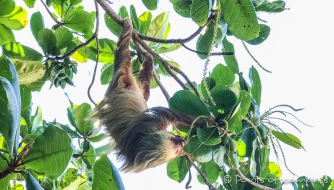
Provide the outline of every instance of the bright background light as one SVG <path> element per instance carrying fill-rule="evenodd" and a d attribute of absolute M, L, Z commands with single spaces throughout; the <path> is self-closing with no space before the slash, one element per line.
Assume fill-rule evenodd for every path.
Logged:
<path fill-rule="evenodd" d="M 263 43 L 257 46 L 248 45 L 249 50 L 264 67 L 273 73 L 267 73 L 260 69 L 247 53 L 240 41 L 228 38 L 234 43 L 239 66 L 245 77 L 248 76 L 248 70 L 253 64 L 260 73 L 262 84 L 262 94 L 261 113 L 278 104 L 289 104 L 297 108 L 306 108 L 296 114 L 301 120 L 316 127 L 303 126 L 296 121 L 297 126 L 302 130 L 301 134 L 291 126 L 286 124 L 279 126 L 284 130 L 295 135 L 300 138 L 306 151 L 298 150 L 288 146 L 283 146 L 286 161 L 290 169 L 296 174 L 300 176 L 304 175 L 311 179 L 317 179 L 325 175 L 334 178 L 333 162 L 331 153 L 333 144 L 333 117 L 334 99 L 332 91 L 333 86 L 333 34 L 334 2 L 330 0 L 309 1 L 311 0 L 298 1 L 286 0 L 288 11 L 273 15 L 265 13 L 257 15 L 262 19 L 266 20 L 271 29 L 270 37 Z M 94 62 L 90 61 L 79 66 L 78 74 L 74 76 L 75 87 L 67 86 L 65 90 L 53 88 L 49 90 L 49 83 L 46 84 L 41 92 L 33 94 L 33 107 L 41 106 L 43 111 L 43 118 L 47 121 L 52 121 L 56 117 L 58 122 L 67 123 L 66 109 L 69 104 L 64 92 L 66 92 L 75 104 L 79 104 L 89 101 L 87 97 L 87 89 L 91 80 Z M 134 189 L 157 190 L 184 189 L 186 180 L 180 184 L 169 179 L 166 174 L 166 164 L 156 168 L 147 170 L 138 174 L 121 174 L 125 187 L 130 190 Z M 168 38 L 186 38 L 198 28 L 190 19 L 186 19 L 179 16 L 172 10 L 171 3 L 167 0 L 159 1 L 159 8 L 153 12 L 153 17 L 164 11 L 169 11 L 170 15 L 171 30 Z M 173 53 L 167 54 L 165 58 L 170 58 L 182 65 L 181 69 L 188 75 L 190 79 L 199 83 L 202 78 L 204 60 L 200 60 L 197 55 L 184 49 Z M 41 51 L 31 34 L 29 27 L 21 31 L 15 32 L 16 41 Z M 141 1 L 125 1 L 115 0 L 111 6 L 117 13 L 120 6 L 124 5 L 128 10 L 130 4 L 134 4 L 139 16 L 146 10 Z M 158 88 L 152 91 L 149 103 L 149 107 L 160 105 L 167 106 L 167 102 Z M 92 96 L 95 101 L 101 101 L 107 86 L 101 86 L 98 77 L 93 87 Z M 171 78 L 162 78 L 163 83 L 171 95 L 182 88 Z M 99 37 L 111 38 L 116 41 L 115 37 L 104 25 L 102 12 L 100 16 L 102 29 L 100 30 Z M 47 28 L 54 24 L 38 0 L 34 11 L 42 11 Z M 279 164 L 283 172 L 282 180 L 294 180 L 298 178 L 287 171 L 280 156 Z M 195 173 L 193 170 L 192 190 L 200 190 L 207 189 L 206 186 L 198 184 Z M 223 57 L 212 57 L 209 67 L 210 72 L 217 62 L 224 63 Z M 85 10 L 94 11 L 93 1 L 84 0 Z M 196 39 L 186 45 L 195 49 Z M 112 154 L 110 157 L 116 166 L 120 166 Z M 271 161 L 277 162 L 274 154 L 271 154 Z M 292 185 L 285 185 L 283 189 L 292 189 Z M 28 10 L 31 16 L 33 10 Z M 22 1 L 21 6 L 26 7 Z"/>

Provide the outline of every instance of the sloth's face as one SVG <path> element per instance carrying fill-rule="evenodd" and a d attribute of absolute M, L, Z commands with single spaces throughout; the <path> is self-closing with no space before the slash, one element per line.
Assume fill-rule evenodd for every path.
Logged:
<path fill-rule="evenodd" d="M 182 150 L 184 146 L 184 141 L 182 137 L 180 136 L 175 136 L 169 133 L 170 134 L 166 140 L 165 140 L 163 144 L 165 154 L 165 161 L 168 162 L 172 160 L 178 156 Z"/>

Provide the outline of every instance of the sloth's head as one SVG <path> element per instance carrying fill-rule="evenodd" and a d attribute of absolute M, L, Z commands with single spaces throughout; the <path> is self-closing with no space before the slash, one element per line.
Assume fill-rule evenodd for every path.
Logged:
<path fill-rule="evenodd" d="M 140 172 L 146 169 L 155 167 L 168 162 L 172 160 L 178 156 L 184 145 L 184 141 L 182 137 L 173 135 L 169 132 L 165 131 L 159 131 L 157 132 L 149 133 L 144 136 L 140 139 L 139 139 L 135 146 L 134 143 L 135 148 L 132 154 L 133 158 L 128 162 L 127 166 L 123 167 L 123 171 L 128 172 Z"/>

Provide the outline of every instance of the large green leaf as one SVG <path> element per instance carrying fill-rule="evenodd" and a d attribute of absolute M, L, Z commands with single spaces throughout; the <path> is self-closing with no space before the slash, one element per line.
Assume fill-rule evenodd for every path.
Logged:
<path fill-rule="evenodd" d="M 203 115 L 209 116 L 210 114 L 209 110 L 208 109 L 201 99 L 200 99 L 195 95 L 189 91 L 185 90 L 181 90 L 177 92 L 170 98 L 169 103 L 169 107 L 172 109 L 174 109 L 188 114 L 196 116 Z"/>
<path fill-rule="evenodd" d="M 66 15 L 63 21 L 67 27 L 75 31 L 82 33 L 89 33 L 93 31 L 94 25 L 95 13 L 88 13 L 87 11 L 83 10 L 82 11 L 79 7 L 72 12 Z"/>
<path fill-rule="evenodd" d="M 167 36 L 169 32 L 170 28 L 169 17 L 169 13 L 167 12 L 162 12 L 162 13 L 157 16 L 157 17 L 153 19 L 147 31 L 147 35 L 151 37 L 162 39 L 165 39 Z M 151 42 L 149 44 L 150 47 L 158 47 L 159 45 L 159 43 Z"/>
<path fill-rule="evenodd" d="M 15 64 L 15 67 L 18 73 L 19 79 L 20 84 L 29 84 L 37 81 L 43 77 L 46 71 L 45 66 L 41 62 L 37 61 L 17 61 L 13 64 Z"/>
<path fill-rule="evenodd" d="M 213 159 L 215 163 L 219 166 L 223 166 L 224 162 L 224 156 L 226 152 L 226 148 L 225 147 L 220 145 L 217 145 L 213 147 Z"/>
<path fill-rule="evenodd" d="M 0 131 L 9 145 L 9 152 L 11 156 L 15 155 L 17 151 L 18 144 L 18 135 L 15 133 L 19 133 L 20 113 L 19 103 L 17 100 L 15 92 L 10 82 L 5 78 L 0 76 L 0 100 L 1 98 L 0 105 L 0 118 L 1 124 Z"/>
<path fill-rule="evenodd" d="M 200 26 L 204 25 L 206 23 L 209 16 L 209 11 L 211 10 L 212 4 L 212 0 L 192 0 L 192 4 L 190 6 L 190 14 L 193 21 Z"/>
<path fill-rule="evenodd" d="M 198 162 L 207 162 L 211 160 L 212 158 L 212 146 L 209 146 L 205 145 L 202 143 L 200 141 L 197 137 L 190 137 L 186 143 L 186 144 L 183 149 L 184 151 L 188 153 Z"/>
<path fill-rule="evenodd" d="M 30 148 L 22 163 L 27 167 L 44 174 L 46 176 L 55 179 L 61 175 L 65 170 L 69 163 L 72 156 L 73 150 L 71 144 L 71 140 L 66 132 L 53 125 L 49 125 L 45 130 L 43 134 L 36 138 L 35 142 Z"/>
<path fill-rule="evenodd" d="M 113 75 L 114 69 L 114 65 L 112 64 L 106 64 L 102 66 L 101 71 L 100 80 L 102 85 L 110 84 L 109 83 Z"/>
<path fill-rule="evenodd" d="M 241 90 L 240 93 L 240 104 L 241 114 L 242 116 L 246 116 L 246 115 L 248 112 L 249 108 L 251 104 L 251 97 L 249 93 L 243 90 Z"/>
<path fill-rule="evenodd" d="M 130 15 L 132 22 L 133 28 L 138 31 L 139 29 L 139 23 L 138 18 L 135 7 L 132 5 L 130 5 Z"/>
<path fill-rule="evenodd" d="M 43 55 L 37 51 L 27 46 L 23 45 L 22 45 L 18 42 L 10 42 L 6 43 L 2 46 L 3 52 L 5 55 L 11 58 L 23 60 L 38 61 L 42 61 L 43 57 Z"/>
<path fill-rule="evenodd" d="M 300 140 L 295 136 L 289 133 L 285 133 L 284 131 L 284 133 L 273 130 L 271 130 L 272 134 L 278 139 L 283 142 L 295 148 L 300 149 L 302 148 L 302 144 Z"/>
<path fill-rule="evenodd" d="M 89 134 L 93 128 L 94 127 L 93 122 L 92 120 L 88 120 L 87 117 L 89 117 L 91 112 L 91 106 L 87 103 L 83 103 L 74 110 L 73 116 L 75 120 L 76 127 L 80 133 L 81 135 L 85 136 Z"/>
<path fill-rule="evenodd" d="M 15 6 L 15 1 L 13 0 L 1 0 L 0 3 L 0 7 L 1 13 L 0 11 L 0 16 L 8 15 L 9 14 L 14 10 Z"/>
<path fill-rule="evenodd" d="M 233 84 L 235 80 L 235 76 L 233 72 L 231 72 L 229 68 L 221 64 L 217 64 L 214 68 L 211 74 L 210 73 L 210 77 L 214 79 L 216 83 L 216 85 L 228 85 Z"/>
<path fill-rule="evenodd" d="M 286 5 L 285 1 L 279 0 L 277 1 L 271 1 L 273 2 L 267 1 L 262 1 L 262 3 L 255 7 L 255 10 L 258 12 L 262 12 L 260 11 L 271 13 L 277 13 L 281 12 L 285 10 L 285 5 Z"/>
<path fill-rule="evenodd" d="M 57 42 L 56 45 L 59 49 L 62 49 L 68 46 L 71 41 L 72 41 L 73 37 L 73 36 L 72 32 L 68 29 L 64 27 L 63 27 L 56 29 L 54 33 L 56 37 Z"/>
<path fill-rule="evenodd" d="M 253 65 L 250 69 L 249 73 L 249 77 L 251 86 L 251 92 L 252 98 L 254 98 L 258 106 L 260 107 L 261 99 L 262 87 L 260 77 L 258 72 L 254 66 Z"/>
<path fill-rule="evenodd" d="M 145 5 L 148 10 L 156 10 L 157 8 L 157 7 L 159 0 L 142 0 L 143 4 Z"/>
<path fill-rule="evenodd" d="M 220 171 L 220 167 L 212 160 L 211 161 L 204 163 L 200 163 L 198 164 L 200 169 L 207 178 L 212 185 L 218 179 Z M 204 180 L 200 174 L 198 172 L 197 177 L 198 181 L 203 184 L 206 184 Z"/>
<path fill-rule="evenodd" d="M 31 15 L 30 24 L 31 31 L 36 41 L 37 39 L 38 41 L 38 32 L 43 29 L 45 28 L 44 23 L 43 17 L 41 13 L 40 12 L 36 12 Z"/>
<path fill-rule="evenodd" d="M 81 157 L 83 161 L 88 169 L 92 169 L 93 166 L 96 160 L 95 150 L 93 146 L 88 141 L 84 141 L 84 146 L 83 144 L 84 149 L 85 149 L 86 146 L 88 150 L 85 150 L 84 151 L 84 152 Z"/>
<path fill-rule="evenodd" d="M 3 90 L 2 97 L 5 97 L 7 95 L 7 101 L 3 102 L 5 106 L 0 106 L 0 108 L 5 109 L 7 108 L 7 110 L 1 112 L 6 113 L 4 116 L 4 121 L 8 120 L 7 127 L 8 133 L 2 133 L 8 135 L 6 141 L 9 145 L 10 154 L 12 158 L 12 156 L 16 155 L 18 149 L 20 129 L 21 105 L 19 82 L 16 70 L 12 62 L 6 56 L 2 55 L 0 58 L 0 76 L 5 78 L 2 78 Z M 8 113 L 8 118 L 5 118 Z"/>
<path fill-rule="evenodd" d="M 208 91 L 210 91 L 215 85 L 216 87 L 216 83 L 214 79 L 210 77 L 208 77 L 203 80 L 202 81 L 200 85 L 200 90 L 201 94 L 205 100 L 208 100 L 209 96 L 208 98 Z"/>
<path fill-rule="evenodd" d="M 20 30 L 25 27 L 28 23 L 28 15 L 26 10 L 19 6 L 15 6 L 14 10 L 9 14 L 7 15 L 0 16 L 0 24 L 3 24 L 9 28 L 13 30 Z"/>
<path fill-rule="evenodd" d="M 0 45 L 4 44 L 6 42 L 15 42 L 15 37 L 11 29 L 10 29 L 4 25 L 2 24 L 0 24 Z"/>
<path fill-rule="evenodd" d="M 176 50 L 182 47 L 182 45 L 178 43 L 174 44 L 160 44 L 160 45 L 156 50 L 155 52 L 159 54 L 171 52 Z"/>
<path fill-rule="evenodd" d="M 223 57 L 227 66 L 232 72 L 236 74 L 239 73 L 239 69 L 237 60 L 235 56 L 236 55 L 224 55 Z M 225 37 L 222 42 L 222 52 L 235 52 L 234 47 L 234 45 L 228 41 L 226 37 Z"/>
<path fill-rule="evenodd" d="M 113 164 L 104 153 L 100 158 L 101 159 L 97 160 L 94 166 L 93 171 L 94 176 L 93 179 L 92 189 L 101 189 L 124 190 L 125 188 L 123 184 L 122 180 L 116 168 Z"/>
<path fill-rule="evenodd" d="M 116 42 L 113 42 L 115 41 L 109 39 L 103 38 L 104 39 L 99 39 L 99 53 L 100 51 L 99 58 L 99 62 L 107 64 L 112 64 L 114 61 L 114 53 L 116 49 Z M 96 61 L 97 48 L 96 47 L 96 41 L 93 41 L 86 50 L 86 54 L 88 58 L 94 61 Z"/>
<path fill-rule="evenodd" d="M 214 42 L 213 41 L 214 33 L 214 24 L 212 23 L 210 23 L 207 28 L 203 36 L 201 34 L 197 41 L 196 46 L 196 50 L 200 52 L 204 52 L 208 54 L 211 50 L 212 46 L 214 46 L 221 42 L 222 36 L 222 31 L 219 27 L 216 34 L 216 38 Z M 208 56 L 206 55 L 200 54 L 196 54 L 202 59 L 204 59 Z M 213 42 L 213 44 L 211 43 Z"/>
<path fill-rule="evenodd" d="M 234 110 L 239 98 L 239 89 L 236 87 L 231 85 L 227 86 L 223 85 L 217 85 L 210 91 L 211 97 L 212 97 L 214 102 L 213 103 L 211 99 L 209 102 L 210 107 L 213 114 L 214 114 L 217 118 L 219 114 L 221 116 L 219 117 L 223 119 L 230 116 Z"/>
<path fill-rule="evenodd" d="M 256 38 L 249 41 L 245 41 L 248 43 L 252 45 L 258 45 L 265 41 L 268 37 L 270 33 L 270 27 L 266 25 L 262 24 L 260 24 L 260 29 L 259 36 Z"/>
<path fill-rule="evenodd" d="M 115 22 L 106 12 L 104 15 L 104 20 L 107 27 L 114 35 L 118 36 L 122 30 L 122 27 Z"/>
<path fill-rule="evenodd" d="M 23 0 L 25 3 L 29 8 L 33 8 L 36 0 Z"/>
<path fill-rule="evenodd" d="M 220 143 L 221 141 L 221 139 L 218 132 L 218 128 L 214 127 L 210 128 L 198 128 L 196 129 L 198 138 L 203 144 L 208 145 L 216 145 Z"/>
<path fill-rule="evenodd" d="M 151 23 L 152 17 L 152 13 L 150 12 L 145 12 L 141 14 L 138 19 L 139 23 L 139 33 L 144 34 L 142 35 L 147 35 L 147 32 L 149 27 Z"/>
<path fill-rule="evenodd" d="M 260 28 L 257 20 L 257 16 L 255 12 L 254 8 L 250 0 L 220 0 L 220 4 L 221 6 L 224 19 L 227 23 L 230 31 L 231 31 L 234 36 L 242 40 L 251 40 L 255 38 L 259 35 Z"/>
<path fill-rule="evenodd" d="M 188 171 L 186 157 L 184 156 L 180 157 L 178 157 L 174 159 L 170 162 L 167 165 L 167 173 L 168 177 L 180 183 L 184 180 Z"/>
<path fill-rule="evenodd" d="M 48 29 L 42 29 L 38 32 L 38 36 L 37 41 L 39 45 L 42 49 L 44 53 L 55 55 L 55 49 L 57 42 L 56 36 L 55 35 L 52 30 Z"/>

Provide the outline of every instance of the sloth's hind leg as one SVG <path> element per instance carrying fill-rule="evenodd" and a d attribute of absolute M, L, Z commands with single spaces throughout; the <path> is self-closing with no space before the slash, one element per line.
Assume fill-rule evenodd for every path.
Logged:
<path fill-rule="evenodd" d="M 151 82 L 153 75 L 153 61 L 152 56 L 148 53 L 146 53 L 144 60 L 144 61 L 141 66 L 139 73 L 138 82 L 139 88 L 145 100 L 147 101 L 150 95 L 150 88 Z"/>

